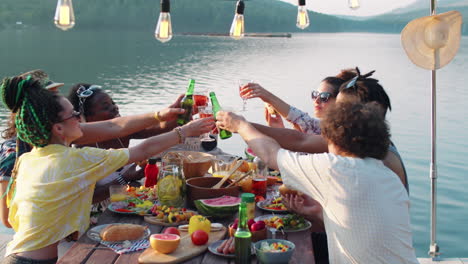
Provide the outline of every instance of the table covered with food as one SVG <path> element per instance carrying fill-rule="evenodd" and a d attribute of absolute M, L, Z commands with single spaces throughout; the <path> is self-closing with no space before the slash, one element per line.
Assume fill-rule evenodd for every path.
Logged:
<path fill-rule="evenodd" d="M 235 263 L 236 250 L 242 247 L 246 248 L 249 255 L 245 258 L 254 263 L 314 263 L 311 233 L 312 223 L 300 216 L 287 211 L 281 200 L 278 189 L 281 184 L 281 178 L 278 172 L 259 169 L 258 163 L 223 153 L 216 155 L 193 151 L 174 151 L 165 153 L 160 164 L 157 182 L 154 186 L 126 187 L 122 196 L 111 196 L 111 202 L 105 212 L 99 217 L 97 225 L 91 226 L 87 232 L 59 259 L 58 263 L 220 263 Z M 249 232 L 248 244 L 243 245 L 239 230 Z M 243 211 L 239 214 L 240 206 Z"/>

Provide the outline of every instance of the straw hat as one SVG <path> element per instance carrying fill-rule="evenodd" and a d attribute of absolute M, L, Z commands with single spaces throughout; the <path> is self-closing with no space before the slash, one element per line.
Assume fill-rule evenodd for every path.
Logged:
<path fill-rule="evenodd" d="M 55 91 L 60 87 L 64 85 L 64 83 L 57 83 L 49 79 L 48 74 L 43 71 L 44 70 L 36 69 L 38 70 L 34 70 L 23 73 L 18 76 L 22 77 L 26 77 L 30 74 L 33 79 L 38 80 L 44 85 L 46 89 L 53 91 Z"/>
<path fill-rule="evenodd" d="M 413 63 L 422 68 L 433 70 L 441 68 L 450 62 L 455 56 L 459 48 L 461 33 L 462 15 L 457 11 L 451 11 L 436 15 L 419 18 L 408 23 L 401 33 L 401 39 L 403 47 L 407 55 Z"/>

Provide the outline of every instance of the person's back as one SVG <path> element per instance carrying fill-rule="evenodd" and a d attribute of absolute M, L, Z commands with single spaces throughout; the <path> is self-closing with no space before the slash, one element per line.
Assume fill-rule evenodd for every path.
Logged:
<path fill-rule="evenodd" d="M 409 217 L 409 198 L 406 191 L 399 180 L 392 171 L 385 166 L 380 160 L 369 158 L 364 159 L 344 157 L 332 154 L 317 154 L 317 159 L 328 160 L 331 170 L 323 171 L 324 175 L 329 175 L 327 183 L 329 187 L 322 190 L 329 190 L 323 205 L 325 227 L 327 231 L 330 263 L 417 263 L 412 243 L 412 235 Z"/>

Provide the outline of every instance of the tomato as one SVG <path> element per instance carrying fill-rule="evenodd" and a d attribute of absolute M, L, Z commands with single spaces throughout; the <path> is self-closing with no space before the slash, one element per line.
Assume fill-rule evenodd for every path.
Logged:
<path fill-rule="evenodd" d="M 207 243 L 209 239 L 209 234 L 202 230 L 197 230 L 193 232 L 191 236 L 192 243 L 195 245 L 203 245 Z"/>
<path fill-rule="evenodd" d="M 180 233 L 179 230 L 175 227 L 168 227 L 168 228 L 164 230 L 163 234 L 172 234 L 179 235 L 180 237 Z"/>

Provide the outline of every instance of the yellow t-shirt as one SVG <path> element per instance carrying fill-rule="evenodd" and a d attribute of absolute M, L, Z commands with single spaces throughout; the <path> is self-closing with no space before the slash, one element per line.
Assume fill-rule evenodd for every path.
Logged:
<path fill-rule="evenodd" d="M 52 144 L 42 148 L 35 148 L 30 152 L 22 155 L 19 160 L 19 165 L 16 183 L 16 193 L 11 203 L 9 215 L 9 221 L 16 233 L 6 249 L 6 256 L 15 253 L 39 249 L 52 244 L 62 239 L 77 230 L 81 236 L 89 226 L 90 209 L 95 185 L 97 181 L 107 176 L 128 162 L 129 154 L 128 149 L 111 149 L 107 150 L 95 148 L 72 148 L 61 145 Z"/>

